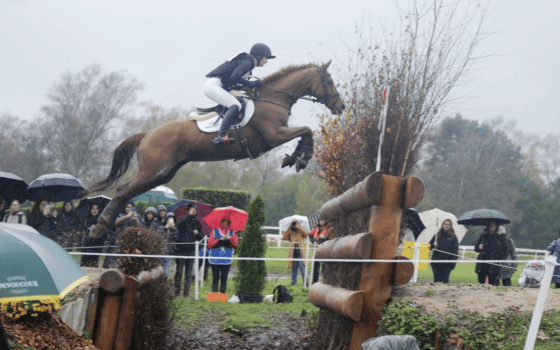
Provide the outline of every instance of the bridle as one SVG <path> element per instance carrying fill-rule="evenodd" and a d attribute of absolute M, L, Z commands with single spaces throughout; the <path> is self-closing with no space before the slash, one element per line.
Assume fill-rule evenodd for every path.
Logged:
<path fill-rule="evenodd" d="M 302 99 L 316 103 L 320 103 L 326 106 L 327 108 L 332 107 L 338 111 L 338 108 L 329 100 L 333 98 L 341 95 L 338 93 L 329 96 L 327 84 L 333 86 L 333 80 L 326 81 L 325 77 L 331 76 L 331 74 L 325 71 L 321 67 L 317 67 L 318 71 L 325 94 L 324 98 L 320 100 L 316 98 L 312 97 L 304 97 L 307 96 L 313 96 L 319 87 L 312 91 L 310 86 L 305 95 L 300 95 L 280 90 L 274 90 L 274 91 L 286 94 L 290 97 L 293 103 L 296 103 L 298 99 Z M 274 101 L 263 100 L 258 97 L 258 92 L 257 90 L 256 97 L 254 95 L 251 99 L 258 101 L 265 102 L 273 104 L 278 105 L 284 108 L 288 111 L 288 115 L 291 115 L 291 110 L 283 105 Z"/>

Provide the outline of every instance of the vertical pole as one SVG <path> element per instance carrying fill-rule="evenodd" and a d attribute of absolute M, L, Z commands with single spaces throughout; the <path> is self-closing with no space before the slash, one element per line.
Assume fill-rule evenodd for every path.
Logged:
<path fill-rule="evenodd" d="M 303 285 L 305 287 L 307 283 L 308 277 L 308 270 L 309 264 L 308 266 L 309 249 L 310 245 L 309 236 L 307 236 L 306 239 L 307 244 L 307 248 L 305 251 L 305 261 L 304 268 L 305 266 L 304 272 L 305 270 Z"/>
<path fill-rule="evenodd" d="M 314 270 L 315 258 L 316 252 L 316 248 L 318 247 L 313 246 L 313 251 L 311 265 L 311 273 L 313 277 Z M 309 289 L 311 287 L 312 283 L 312 279 L 310 279 L 309 285 Z"/>
<path fill-rule="evenodd" d="M 418 274 L 419 262 L 420 246 L 421 248 L 420 243 L 415 243 L 414 248 L 413 259 L 414 269 L 414 273 L 412 278 L 412 282 L 415 283 L 417 282 Z"/>
<path fill-rule="evenodd" d="M 537 258 L 537 252 L 535 252 L 535 261 Z"/>
<path fill-rule="evenodd" d="M 533 350 L 536 338 L 541 321 L 546 300 L 547 295 L 551 284 L 553 272 L 556 262 L 554 257 L 548 257 L 545 261 L 545 272 L 541 285 L 535 308 L 528 333 L 527 339 L 525 345 L 524 350 Z"/>
<path fill-rule="evenodd" d="M 199 244 L 200 246 L 199 241 L 196 241 L 195 239 L 195 300 L 198 300 L 198 295 L 199 287 L 198 283 L 199 273 Z"/>
<path fill-rule="evenodd" d="M 202 266 L 200 282 L 200 287 L 204 286 L 203 285 L 204 279 L 204 274 L 206 262 L 206 256 L 207 246 L 208 236 L 205 235 L 204 238 L 204 246 L 203 253 Z"/>
<path fill-rule="evenodd" d="M 380 171 L 381 163 L 381 153 L 384 136 L 385 130 L 385 124 L 387 111 L 389 98 L 390 84 L 387 88 L 385 99 L 385 104 L 384 108 L 383 113 L 378 124 L 381 130 L 380 139 L 378 149 L 378 153 L 376 163 L 376 171 Z"/>

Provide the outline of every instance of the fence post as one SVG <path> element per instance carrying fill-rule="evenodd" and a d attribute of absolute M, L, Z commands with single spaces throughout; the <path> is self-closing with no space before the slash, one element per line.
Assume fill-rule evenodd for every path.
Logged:
<path fill-rule="evenodd" d="M 465 256 L 466 248 L 463 247 L 462 250 L 462 260 L 465 260 Z"/>
<path fill-rule="evenodd" d="M 199 244 L 200 246 L 199 241 L 196 241 L 195 239 L 195 300 L 198 300 L 198 295 L 199 287 L 198 283 L 199 273 Z"/>
<path fill-rule="evenodd" d="M 414 273 L 411 282 L 416 283 L 418 278 L 419 259 L 420 249 L 420 243 L 418 243 L 416 242 L 414 246 L 413 260 L 414 268 Z"/>
<path fill-rule="evenodd" d="M 541 321 L 546 300 L 552 279 L 553 271 L 556 264 L 555 257 L 547 257 L 545 260 L 545 273 L 541 285 L 535 308 L 528 333 L 527 339 L 525 345 L 524 350 L 533 350 L 536 338 Z"/>
<path fill-rule="evenodd" d="M 316 254 L 316 250 L 317 250 L 315 246 L 313 246 L 313 251 L 311 263 L 311 274 L 313 277 L 314 270 L 315 258 Z M 310 288 L 312 284 L 312 280 L 311 278 L 309 284 L 308 282 L 309 288 Z"/>
<path fill-rule="evenodd" d="M 282 237 L 280 234 L 279 237 L 277 240 L 277 247 L 278 249 L 281 248 Z"/>
<path fill-rule="evenodd" d="M 208 236 L 205 235 L 203 241 L 204 239 L 204 247 L 203 252 L 202 265 L 200 281 L 200 287 L 202 287 L 203 286 L 204 278 L 205 265 L 206 261 L 206 256 L 207 244 Z"/>
<path fill-rule="evenodd" d="M 308 266 L 309 261 L 309 259 L 308 261 L 309 255 L 310 243 L 309 236 L 306 237 L 307 244 L 307 248 L 305 251 L 305 262 L 304 267 L 305 267 L 304 271 L 305 271 L 303 284 L 304 288 L 307 284 L 308 276 L 308 270 L 309 264 Z"/>
<path fill-rule="evenodd" d="M 535 252 L 535 261 L 537 258 L 537 252 Z"/>

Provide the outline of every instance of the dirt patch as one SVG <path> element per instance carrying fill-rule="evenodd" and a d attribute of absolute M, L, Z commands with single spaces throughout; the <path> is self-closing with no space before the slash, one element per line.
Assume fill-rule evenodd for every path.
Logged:
<path fill-rule="evenodd" d="M 391 298 L 396 299 L 409 299 L 415 304 L 424 306 L 429 314 L 445 317 L 451 315 L 453 311 L 463 310 L 480 313 L 484 316 L 488 316 L 494 312 L 501 312 L 510 307 L 515 307 L 522 311 L 534 311 L 539 289 L 533 288 L 505 287 L 497 287 L 472 283 L 468 284 L 452 284 L 448 285 L 423 282 L 402 286 Z M 555 289 L 549 289 L 544 311 L 560 309 L 560 291 Z"/>

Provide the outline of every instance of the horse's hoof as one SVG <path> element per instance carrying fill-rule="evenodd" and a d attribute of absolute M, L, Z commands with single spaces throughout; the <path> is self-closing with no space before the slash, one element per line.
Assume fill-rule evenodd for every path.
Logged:
<path fill-rule="evenodd" d="M 301 158 L 298 158 L 296 162 L 296 172 L 300 172 L 298 171 L 305 169 L 308 164 L 309 163 L 305 160 Z"/>
<path fill-rule="evenodd" d="M 292 167 L 295 163 L 297 159 L 297 158 L 292 155 L 292 156 L 286 154 L 286 157 L 283 159 L 282 164 L 282 168 L 283 168 L 287 166 Z"/>

